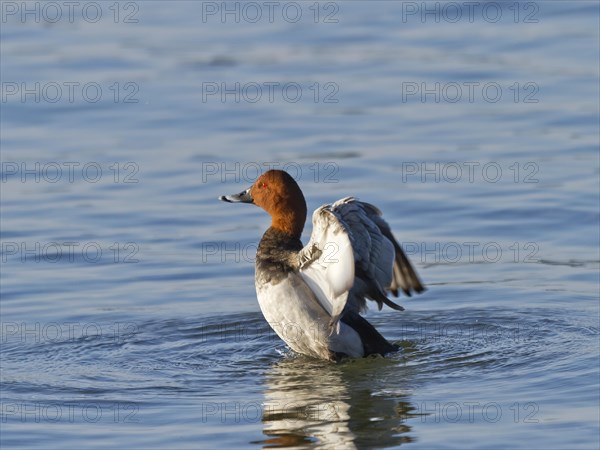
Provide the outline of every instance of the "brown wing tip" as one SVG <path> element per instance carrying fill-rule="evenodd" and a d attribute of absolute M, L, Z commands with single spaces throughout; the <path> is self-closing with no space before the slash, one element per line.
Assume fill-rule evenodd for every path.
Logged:
<path fill-rule="evenodd" d="M 403 290 L 405 294 L 409 297 L 411 297 L 413 292 L 419 294 L 425 291 L 426 291 L 426 289 L 423 285 L 419 284 L 416 286 L 412 286 L 412 290 L 411 292 L 410 288 L 406 290 Z"/>

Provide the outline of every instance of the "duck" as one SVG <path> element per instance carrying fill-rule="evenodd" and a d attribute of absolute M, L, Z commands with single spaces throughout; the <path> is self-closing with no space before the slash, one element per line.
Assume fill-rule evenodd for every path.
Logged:
<path fill-rule="evenodd" d="M 255 263 L 255 280 L 256 294 L 262 314 L 273 330 L 295 353 L 336 362 L 345 357 L 359 358 L 375 355 L 385 355 L 399 350 L 399 346 L 388 341 L 362 315 L 367 311 L 367 300 L 376 302 L 380 311 L 384 305 L 402 312 L 404 308 L 388 298 L 388 292 L 398 297 L 400 290 L 407 296 L 425 291 L 424 285 L 377 207 L 353 197 L 345 197 L 331 204 L 321 205 L 312 215 L 312 232 L 308 243 L 304 246 L 301 239 L 307 216 L 307 207 L 304 195 L 295 179 L 287 171 L 272 169 L 261 174 L 250 187 L 237 194 L 220 196 L 219 200 L 230 203 L 244 203 L 253 204 L 265 210 L 271 217 L 271 225 L 263 235 L 257 249 Z"/>

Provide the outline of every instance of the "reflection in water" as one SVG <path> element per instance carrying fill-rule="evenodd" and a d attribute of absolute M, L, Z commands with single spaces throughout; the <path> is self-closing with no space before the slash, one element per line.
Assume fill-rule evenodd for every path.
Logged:
<path fill-rule="evenodd" d="M 413 408 L 407 400 L 407 394 L 375 393 L 378 382 L 377 374 L 392 369 L 401 371 L 393 360 L 381 358 L 367 358 L 359 360 L 349 360 L 340 364 L 331 364 L 302 357 L 290 357 L 275 363 L 266 376 L 263 415 L 263 432 L 268 438 L 259 442 L 266 448 L 299 447 L 309 446 L 317 448 L 384 448 L 415 440 L 406 434 L 411 428 L 403 423 L 411 414 Z"/>

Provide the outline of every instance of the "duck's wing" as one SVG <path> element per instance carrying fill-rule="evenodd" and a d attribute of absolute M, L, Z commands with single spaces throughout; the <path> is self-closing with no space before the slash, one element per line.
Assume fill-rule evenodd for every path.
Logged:
<path fill-rule="evenodd" d="M 386 292 L 390 291 L 397 297 L 399 287 L 408 297 L 413 292 L 421 292 L 425 289 L 401 247 L 394 237 L 388 224 L 384 221 L 378 208 L 368 203 L 361 202 L 351 196 L 329 205 L 324 205 L 313 213 L 313 230 L 310 241 L 301 253 L 301 275 L 316 293 L 319 300 L 332 316 L 333 321 L 337 320 L 345 308 L 354 312 L 360 312 L 366 310 L 366 299 L 375 300 L 381 310 L 384 303 L 397 310 L 404 309 L 387 298 Z"/>
<path fill-rule="evenodd" d="M 332 209 L 330 205 L 323 205 L 312 214 L 313 231 L 309 243 L 300 251 L 300 275 L 314 293 L 318 301 L 332 317 L 330 325 L 335 325 L 342 313 L 346 304 L 349 293 L 353 285 L 355 276 L 355 263 L 353 246 L 346 228 Z"/>
<path fill-rule="evenodd" d="M 382 214 L 380 210 L 372 204 L 358 201 L 350 196 L 337 202 L 334 206 L 339 203 L 346 205 L 351 204 L 355 204 L 364 211 L 368 219 L 374 223 L 383 237 L 391 243 L 394 249 L 393 274 L 391 282 L 383 284 L 387 290 L 391 291 L 396 298 L 399 294 L 398 289 L 400 288 L 406 296 L 411 296 L 413 292 L 420 293 L 426 290 L 402 248 L 393 235 L 387 222 L 382 218 Z"/>

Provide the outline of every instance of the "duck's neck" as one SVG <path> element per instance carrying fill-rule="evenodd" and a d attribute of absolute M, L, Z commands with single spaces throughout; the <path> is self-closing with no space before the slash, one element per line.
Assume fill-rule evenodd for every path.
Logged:
<path fill-rule="evenodd" d="M 256 276 L 257 286 L 267 283 L 276 284 L 287 277 L 290 272 L 298 271 L 299 265 L 299 259 L 298 255 L 303 246 L 300 240 L 295 238 L 270 226 L 265 232 L 259 244 L 256 255 Z"/>
<path fill-rule="evenodd" d="M 288 235 L 293 238 L 300 239 L 306 218 L 306 211 L 286 210 L 288 211 L 283 211 L 272 217 L 272 227 L 277 230 Z"/>

